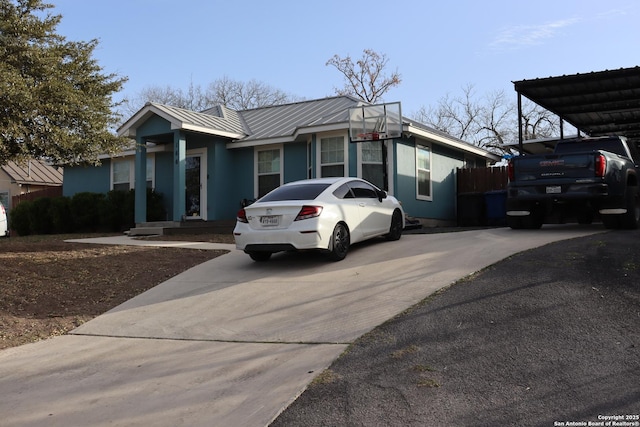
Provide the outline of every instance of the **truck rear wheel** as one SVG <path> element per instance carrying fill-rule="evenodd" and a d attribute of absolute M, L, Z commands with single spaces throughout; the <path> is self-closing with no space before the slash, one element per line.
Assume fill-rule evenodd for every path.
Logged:
<path fill-rule="evenodd" d="M 640 223 L 640 198 L 637 191 L 637 187 L 633 186 L 629 186 L 626 191 L 625 195 L 626 207 L 627 212 L 620 218 L 621 227 L 627 229 L 637 229 Z"/>
<path fill-rule="evenodd" d="M 522 220 L 521 222 L 521 217 L 515 216 L 507 216 L 506 221 L 507 219 L 507 225 L 512 229 L 522 229 L 523 227 Z"/>

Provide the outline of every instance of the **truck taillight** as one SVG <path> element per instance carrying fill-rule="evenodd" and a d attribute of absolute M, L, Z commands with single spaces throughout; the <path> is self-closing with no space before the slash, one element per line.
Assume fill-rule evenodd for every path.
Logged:
<path fill-rule="evenodd" d="M 507 168 L 508 176 L 509 181 L 514 181 L 515 177 L 514 166 L 513 161 L 511 158 L 508 162 Z"/>
<path fill-rule="evenodd" d="M 595 176 L 598 177 L 603 177 L 605 176 L 606 168 L 606 159 L 604 155 L 600 154 L 595 156 L 595 163 L 594 167 L 595 171 Z"/>

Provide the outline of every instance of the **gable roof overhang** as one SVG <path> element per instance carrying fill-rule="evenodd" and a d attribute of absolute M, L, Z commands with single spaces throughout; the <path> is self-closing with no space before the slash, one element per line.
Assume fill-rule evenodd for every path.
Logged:
<path fill-rule="evenodd" d="M 137 129 L 150 118 L 154 115 L 158 116 L 169 122 L 171 130 L 183 130 L 218 136 L 223 138 L 240 139 L 246 136 L 242 129 L 242 124 L 237 114 L 233 110 L 223 109 L 222 117 L 207 113 L 201 113 L 170 106 L 149 102 L 128 120 L 118 129 L 118 136 L 136 137 Z M 233 116 L 229 118 L 226 114 Z"/>
<path fill-rule="evenodd" d="M 636 144 L 640 141 L 640 67 L 613 70 L 518 81 L 513 82 L 516 92 L 556 115 L 582 132 L 590 136 L 623 135 Z"/>
<path fill-rule="evenodd" d="M 445 133 L 423 127 L 416 123 L 410 122 L 403 122 L 403 133 L 406 135 L 414 135 L 432 141 L 472 154 L 494 161 L 499 161 L 502 157 L 479 147 L 468 143 L 462 140 L 453 137 Z"/>

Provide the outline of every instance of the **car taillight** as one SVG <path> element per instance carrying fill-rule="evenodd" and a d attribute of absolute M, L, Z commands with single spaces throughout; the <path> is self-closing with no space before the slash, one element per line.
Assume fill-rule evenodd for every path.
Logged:
<path fill-rule="evenodd" d="M 510 159 L 507 166 L 508 178 L 509 181 L 513 181 L 515 180 L 515 176 L 513 160 L 511 159 Z"/>
<path fill-rule="evenodd" d="M 595 168 L 594 166 L 596 178 L 597 177 L 603 177 L 605 176 L 606 168 L 606 159 L 604 155 L 600 154 L 595 156 Z"/>
<path fill-rule="evenodd" d="M 307 219 L 319 216 L 322 211 L 322 207 L 318 206 L 305 206 L 307 205 L 303 206 L 295 219 L 295 221 Z"/>
<path fill-rule="evenodd" d="M 247 219 L 245 210 L 246 209 L 242 208 L 238 211 L 237 216 L 237 221 L 240 222 L 244 223 L 248 223 L 248 219 Z"/>

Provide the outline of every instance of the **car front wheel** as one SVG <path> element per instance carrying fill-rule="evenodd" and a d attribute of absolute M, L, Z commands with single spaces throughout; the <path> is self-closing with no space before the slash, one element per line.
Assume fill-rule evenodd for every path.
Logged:
<path fill-rule="evenodd" d="M 335 227 L 333 231 L 329 245 L 329 259 L 333 261 L 338 261 L 343 260 L 346 256 L 350 246 L 350 236 L 349 231 L 347 227 L 344 223 L 338 223 Z"/>
<path fill-rule="evenodd" d="M 385 235 L 386 240 L 391 241 L 399 240 L 401 238 L 403 229 L 403 219 L 402 215 L 399 210 L 395 210 L 392 216 L 389 232 L 387 235 Z"/>

